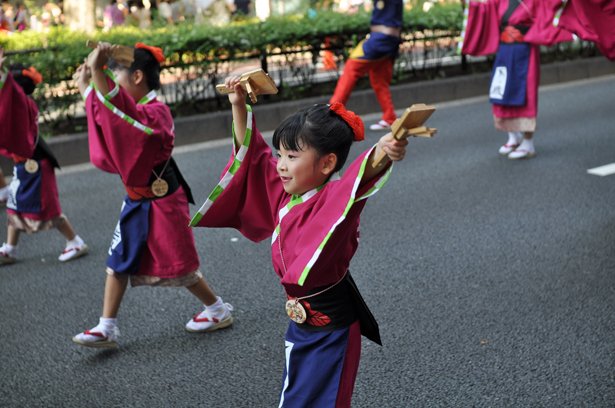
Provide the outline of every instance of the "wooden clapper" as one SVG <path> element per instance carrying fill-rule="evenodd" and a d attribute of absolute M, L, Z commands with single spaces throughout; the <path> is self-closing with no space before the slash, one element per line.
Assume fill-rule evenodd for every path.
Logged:
<path fill-rule="evenodd" d="M 428 106 L 424 104 L 414 104 L 403 113 L 402 117 L 395 120 L 391 127 L 391 132 L 396 140 L 401 140 L 410 136 L 433 137 L 436 132 L 437 134 L 437 129 L 432 129 L 423 125 L 435 110 L 435 106 Z M 373 163 L 373 167 L 378 167 L 386 155 L 383 151 L 380 156 L 375 159 Z"/>
<path fill-rule="evenodd" d="M 257 102 L 257 95 L 278 94 L 278 89 L 268 73 L 261 69 L 254 70 L 244 73 L 240 78 L 240 86 L 247 91 L 253 104 Z M 233 93 L 235 89 L 226 87 L 224 84 L 218 84 L 215 88 L 222 94 Z"/>
<path fill-rule="evenodd" d="M 134 60 L 134 48 L 122 45 L 116 44 L 112 46 L 112 52 L 111 59 L 127 67 L 131 66 Z M 96 49 L 99 43 L 91 40 L 87 40 L 86 46 Z M 89 64 L 90 57 L 88 57 L 88 62 Z"/>

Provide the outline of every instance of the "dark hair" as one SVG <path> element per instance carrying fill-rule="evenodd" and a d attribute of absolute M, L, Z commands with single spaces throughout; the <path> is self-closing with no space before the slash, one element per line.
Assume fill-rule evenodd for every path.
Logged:
<path fill-rule="evenodd" d="M 111 59 L 107 65 L 109 69 L 113 70 L 120 69 L 128 70 L 131 75 L 138 70 L 142 71 L 145 77 L 148 86 L 150 90 L 155 90 L 160 88 L 160 64 L 149 50 L 143 49 L 135 49 L 133 62 L 129 68 Z"/>
<path fill-rule="evenodd" d="M 11 73 L 15 82 L 22 87 L 26 95 L 31 95 L 35 89 L 35 85 L 32 79 L 28 77 L 23 75 L 22 71 L 29 68 L 21 63 L 15 63 L 17 64 L 8 65 L 7 68 Z"/>
<path fill-rule="evenodd" d="M 285 119 L 275 131 L 273 137 L 273 145 L 278 151 L 281 144 L 286 150 L 297 151 L 304 151 L 310 147 L 315 149 L 319 158 L 333 152 L 337 157 L 337 164 L 332 173 L 339 171 L 344 165 L 351 147 L 354 140 L 354 132 L 350 126 L 326 104 L 319 104 L 301 110 Z"/>

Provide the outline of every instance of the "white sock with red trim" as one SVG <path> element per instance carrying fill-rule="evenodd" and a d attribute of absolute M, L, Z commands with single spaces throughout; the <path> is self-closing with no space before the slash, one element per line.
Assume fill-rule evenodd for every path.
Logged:
<path fill-rule="evenodd" d="M 80 340 L 87 342 L 92 342 L 101 341 L 105 337 L 109 340 L 116 340 L 119 335 L 119 331 L 117 327 L 117 318 L 108 318 L 100 317 L 99 324 L 95 327 L 91 329 L 86 332 L 81 333 L 74 337 Z"/>
<path fill-rule="evenodd" d="M 217 315 L 224 315 L 225 309 L 226 309 L 224 304 L 222 300 L 219 296 L 217 296 L 217 300 L 214 304 L 210 305 L 209 306 L 205 305 L 206 310 L 208 310 L 210 316 L 213 317 L 219 318 L 223 318 L 224 316 L 220 317 Z"/>

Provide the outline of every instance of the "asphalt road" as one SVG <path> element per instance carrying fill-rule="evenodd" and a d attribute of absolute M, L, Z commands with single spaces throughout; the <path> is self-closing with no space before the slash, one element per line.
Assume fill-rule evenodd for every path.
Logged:
<path fill-rule="evenodd" d="M 496 152 L 506 137 L 494 130 L 490 105 L 485 98 L 441 104 L 427 124 L 439 130 L 435 139 L 412 139 L 405 161 L 397 165 L 386 187 L 371 199 L 363 212 L 361 244 L 350 269 L 380 325 L 384 347 L 363 341 L 362 357 L 353 399 L 353 407 L 615 407 L 615 175 L 602 177 L 587 174 L 587 169 L 615 162 L 615 76 L 601 79 L 541 89 L 535 159 L 514 162 Z M 21 262 L 0 268 L 0 407 L 276 407 L 283 374 L 284 334 L 288 323 L 282 288 L 271 268 L 269 242 L 252 243 L 233 230 L 194 229 L 204 275 L 216 292 L 235 307 L 233 327 L 208 334 L 188 334 L 183 326 L 202 306 L 185 288 L 129 288 L 119 315 L 121 334 L 118 350 L 101 350 L 82 347 L 70 341 L 73 335 L 96 325 L 102 308 L 106 254 L 125 194 L 118 178 L 83 166 L 64 170 L 58 177 L 61 204 L 71 223 L 92 249 L 86 257 L 64 264 L 56 260 L 65 243 L 57 230 L 21 237 Z M 215 185 L 228 157 L 230 145 L 211 144 L 184 149 L 175 156 L 198 199 L 193 214 Z M 370 132 L 366 142 L 354 145 L 351 160 L 380 137 Z M 379 115 L 369 115 L 365 123 L 374 123 Z"/>

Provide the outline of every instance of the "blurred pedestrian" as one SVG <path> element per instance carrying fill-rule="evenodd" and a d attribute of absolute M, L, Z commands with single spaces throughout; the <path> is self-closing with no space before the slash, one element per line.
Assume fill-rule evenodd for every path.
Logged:
<path fill-rule="evenodd" d="M 392 79 L 394 61 L 398 57 L 403 13 L 403 0 L 378 0 L 373 10 L 371 21 L 371 32 L 366 39 L 360 42 L 350 55 L 345 65 L 343 73 L 338 82 L 334 93 L 329 103 L 339 102 L 345 105 L 358 80 L 368 72 L 370 82 L 383 112 L 382 118 L 378 123 L 371 125 L 370 129 L 376 131 L 389 130 L 396 117 L 395 111 L 390 90 L 390 83 Z"/>
<path fill-rule="evenodd" d="M 15 15 L 14 26 L 14 30 L 21 32 L 21 31 L 25 30 L 29 27 L 29 23 L 30 17 L 26 7 L 24 3 L 20 2 L 17 5 L 17 10 Z"/>
<path fill-rule="evenodd" d="M 136 0 L 132 2 L 130 9 L 131 14 L 130 15 L 133 19 L 138 27 L 142 29 L 150 29 L 152 26 L 151 18 L 151 14 L 150 10 L 146 8 L 141 0 Z"/>
<path fill-rule="evenodd" d="M 573 39 L 570 33 L 555 27 L 544 15 L 547 9 L 543 0 L 488 0 L 483 2 L 471 1 L 467 5 L 467 23 L 462 36 L 462 53 L 472 55 L 487 55 L 498 52 L 494 63 L 489 95 L 491 100 L 495 129 L 508 132 L 508 141 L 499 149 L 499 153 L 511 159 L 531 158 L 536 155 L 533 139 L 537 124 L 538 90 L 540 74 L 540 45 L 550 45 L 562 41 L 569 41 Z"/>
<path fill-rule="evenodd" d="M 174 24 L 172 17 L 173 13 L 170 2 L 171 0 L 161 0 L 161 1 L 158 5 L 158 11 L 161 17 L 165 20 L 167 24 L 172 25 Z"/>
<path fill-rule="evenodd" d="M 103 13 L 103 27 L 107 30 L 115 26 L 123 25 L 125 21 L 124 13 L 119 7 L 117 0 L 110 0 L 110 4 L 106 7 Z"/>

